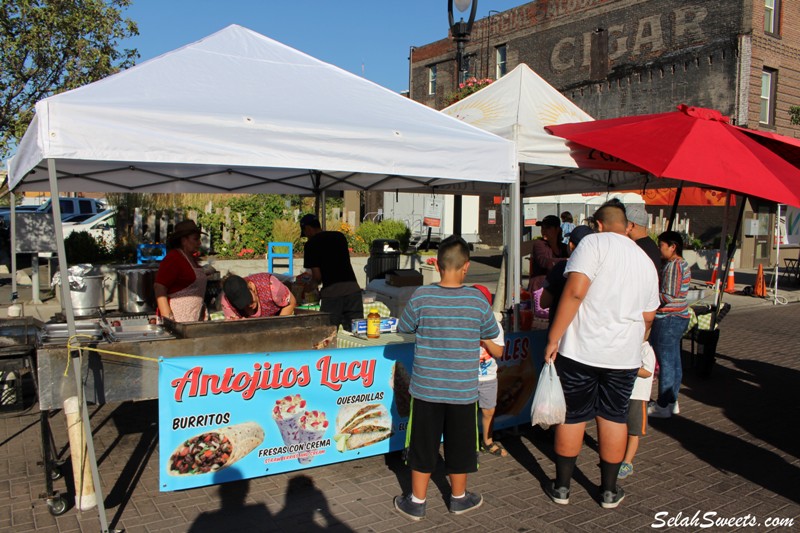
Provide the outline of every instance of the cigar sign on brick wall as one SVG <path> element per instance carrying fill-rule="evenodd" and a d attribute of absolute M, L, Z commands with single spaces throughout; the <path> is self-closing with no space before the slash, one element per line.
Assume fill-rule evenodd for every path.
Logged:
<path fill-rule="evenodd" d="M 408 393 L 413 361 L 413 343 L 373 347 L 314 351 L 161 358 L 159 374 L 159 423 L 160 487 L 162 491 L 179 490 L 292 471 L 396 451 L 403 448 L 411 400 Z M 539 332 L 506 335 L 506 350 L 499 367 L 498 428 L 529 421 L 530 403 L 541 361 L 534 365 L 531 354 L 541 359 L 543 343 Z"/>

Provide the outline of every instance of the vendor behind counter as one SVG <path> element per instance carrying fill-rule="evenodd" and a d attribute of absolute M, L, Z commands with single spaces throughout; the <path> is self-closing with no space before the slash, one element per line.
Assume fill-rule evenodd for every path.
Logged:
<path fill-rule="evenodd" d="M 233 320 L 249 318 L 293 315 L 297 304 L 296 298 L 286 286 L 276 277 L 267 273 L 258 273 L 243 278 L 236 275 L 229 275 L 223 282 L 222 308 L 226 320 Z"/>
<path fill-rule="evenodd" d="M 187 322 L 204 320 L 207 314 L 204 301 L 208 277 L 195 256 L 199 253 L 201 229 L 191 220 L 185 220 L 176 224 L 172 233 L 168 236 L 167 243 L 169 251 L 160 264 L 154 284 L 154 289 L 158 312 L 161 316 L 177 322 Z"/>

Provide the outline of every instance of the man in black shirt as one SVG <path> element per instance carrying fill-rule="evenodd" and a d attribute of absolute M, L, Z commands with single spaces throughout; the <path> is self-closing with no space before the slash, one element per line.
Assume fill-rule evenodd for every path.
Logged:
<path fill-rule="evenodd" d="M 658 246 L 648 233 L 649 217 L 643 205 L 637 204 L 629 204 L 626 208 L 626 215 L 629 223 L 628 236 L 651 258 L 659 276 L 661 271 L 662 261 L 660 251 Z"/>
<path fill-rule="evenodd" d="M 320 311 L 330 313 L 330 324 L 335 325 L 342 325 L 346 330 L 350 329 L 352 319 L 363 319 L 363 308 L 361 290 L 352 267 L 346 237 L 339 231 L 323 231 L 317 216 L 308 213 L 300 219 L 301 234 L 308 238 L 304 250 L 304 268 L 311 270 L 312 279 L 310 284 L 315 287 L 322 283 L 322 288 L 320 294 L 321 302 Z"/>

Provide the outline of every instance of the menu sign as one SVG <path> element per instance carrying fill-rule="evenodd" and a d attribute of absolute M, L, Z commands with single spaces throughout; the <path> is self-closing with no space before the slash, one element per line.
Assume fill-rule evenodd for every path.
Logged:
<path fill-rule="evenodd" d="M 409 392 L 414 344 L 393 344 L 385 346 L 310 351 L 161 358 L 159 362 L 159 476 L 161 491 L 179 490 L 292 471 L 396 451 L 404 447 L 406 427 L 411 406 Z M 543 332 L 507 333 L 504 355 L 498 362 L 498 396 L 495 429 L 530 422 L 530 405 L 541 363 L 544 344 Z"/>
<path fill-rule="evenodd" d="M 386 347 L 318 351 L 183 357 L 160 360 L 159 403 L 160 487 L 162 491 L 178 490 L 296 470 L 402 449 L 410 403 L 408 388 L 413 346 L 402 350 L 391 350 L 393 360 L 386 357 Z"/>

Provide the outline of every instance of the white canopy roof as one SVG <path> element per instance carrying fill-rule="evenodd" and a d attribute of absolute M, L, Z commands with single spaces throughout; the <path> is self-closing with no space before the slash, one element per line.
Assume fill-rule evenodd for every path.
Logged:
<path fill-rule="evenodd" d="M 442 114 L 359 77 L 235 24 L 206 38 L 89 85 L 39 101 L 34 118 L 10 164 L 10 188 L 25 191 L 49 191 L 46 160 L 55 159 L 60 192 L 211 192 L 311 194 L 327 190 L 360 189 L 427 189 L 455 181 L 477 181 L 498 184 L 515 182 L 518 174 L 513 143 Z"/>
<path fill-rule="evenodd" d="M 521 187 L 524 196 L 605 191 L 610 187 L 623 188 L 643 187 L 647 180 L 646 175 L 622 162 L 605 160 L 603 154 L 582 148 L 571 149 L 566 140 L 548 134 L 543 127 L 548 125 L 588 121 L 592 118 L 523 63 L 498 80 L 464 99 L 446 108 L 441 112 L 515 142 L 518 160 L 523 171 Z M 660 186 L 670 186 L 660 179 Z M 618 169 L 627 169 L 633 172 L 623 172 Z"/>

